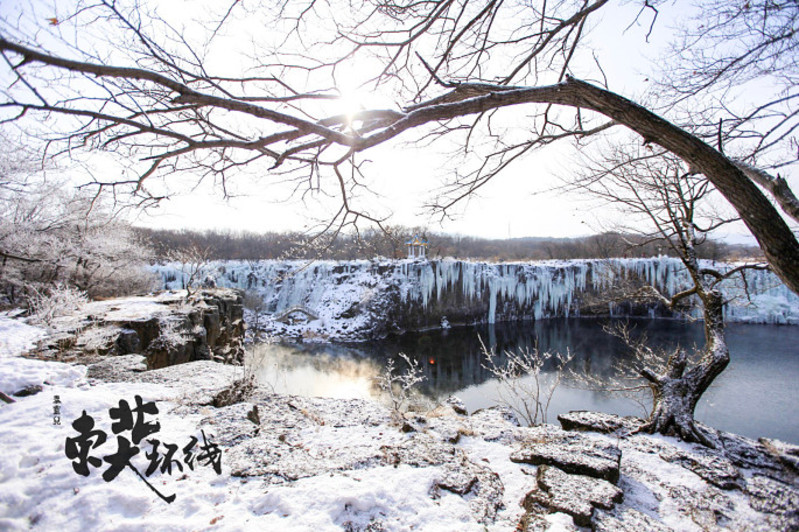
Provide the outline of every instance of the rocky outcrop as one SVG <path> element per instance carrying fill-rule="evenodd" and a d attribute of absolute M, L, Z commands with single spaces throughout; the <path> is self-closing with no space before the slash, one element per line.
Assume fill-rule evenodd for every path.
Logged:
<path fill-rule="evenodd" d="M 514 530 L 532 532 L 559 530 L 635 531 L 700 530 L 799 530 L 799 485 L 792 471 L 759 442 L 725 433 L 714 433 L 719 442 L 718 449 L 707 449 L 671 438 L 618 431 L 613 435 L 562 430 L 550 425 L 522 427 L 506 408 L 490 408 L 466 416 L 459 401 L 452 400 L 430 412 L 408 414 L 403 417 L 412 430 L 404 431 L 390 410 L 373 401 L 312 398 L 280 395 L 258 386 L 232 401 L 214 401 L 242 377 L 241 368 L 201 361 L 143 372 L 142 355 L 115 357 L 126 363 L 115 365 L 109 356 L 89 370 L 110 380 L 174 387 L 181 401 L 163 415 L 198 420 L 196 429 L 211 434 L 224 451 L 223 462 L 234 497 L 242 484 L 258 484 L 259 500 L 283 492 L 280 502 L 296 496 L 299 491 L 318 490 L 322 497 L 331 490 L 352 490 L 325 514 L 344 530 L 425 529 L 416 521 L 410 527 L 405 520 L 415 518 L 418 507 L 437 507 L 440 514 L 459 509 L 456 518 L 430 530 Z M 396 505 L 394 491 L 414 491 L 414 497 Z M 604 416 L 592 416 L 607 425 L 626 421 Z M 793 449 L 772 441 L 779 454 L 791 454 Z M 717 487 L 725 477 L 736 481 L 727 490 Z M 281 505 L 258 506 L 258 513 L 272 512 Z M 536 465 L 510 457 L 533 458 L 547 461 Z M 618 467 L 618 474 L 609 474 L 602 461 Z M 575 468 L 581 454 L 585 463 Z M 306 504 L 297 511 L 310 511 Z"/>
<path fill-rule="evenodd" d="M 537 487 L 526 495 L 523 505 L 528 512 L 534 511 L 533 505 L 541 505 L 554 512 L 563 512 L 571 515 L 578 526 L 591 526 L 594 508 L 610 509 L 623 500 L 623 491 L 609 482 L 588 476 L 568 474 L 556 467 L 543 465 L 538 468 L 536 479 Z"/>
<path fill-rule="evenodd" d="M 519 449 L 512 453 L 510 457 L 511 461 L 519 463 L 526 463 L 534 465 L 553 465 L 566 472 L 581 475 L 586 475 L 615 483 L 618 482 L 621 456 L 621 452 L 618 447 L 610 443 L 584 438 L 576 434 L 560 431 L 549 435 L 546 442 L 534 442 Z"/>
<path fill-rule="evenodd" d="M 686 452 L 680 449 L 671 449 L 660 453 L 660 457 L 667 462 L 676 463 L 691 471 L 716 487 L 723 489 L 741 489 L 743 485 L 740 471 L 725 457 L 705 451 Z"/>
<path fill-rule="evenodd" d="M 665 525 L 653 518 L 641 512 L 631 508 L 626 508 L 614 515 L 607 512 L 597 511 L 593 521 L 592 532 L 672 532 L 673 529 Z"/>
<path fill-rule="evenodd" d="M 563 429 L 569 431 L 587 431 L 603 433 L 630 433 L 639 428 L 642 423 L 641 418 L 629 417 L 622 417 L 610 414 L 596 412 L 582 411 L 572 411 L 568 413 L 559 415 L 557 417 Z"/>
<path fill-rule="evenodd" d="M 160 333 L 151 342 L 142 341 L 142 351 L 147 357 L 149 368 L 154 369 L 197 360 L 213 360 L 226 363 L 242 364 L 244 355 L 243 342 L 244 328 L 242 295 L 238 290 L 224 289 L 209 289 L 197 292 L 187 303 L 166 317 L 151 318 L 145 322 L 135 325 L 143 325 L 144 333 L 140 338 L 147 339 L 154 320 Z M 129 327 L 135 323 L 129 322 L 123 326 Z"/>
<path fill-rule="evenodd" d="M 157 295 L 92 302 L 80 310 L 78 314 L 64 317 L 54 324 L 56 330 L 47 344 L 38 352 L 38 356 L 77 361 L 93 361 L 98 357 L 140 354 L 145 355 L 147 367 L 153 369 L 200 360 L 210 360 L 232 364 L 242 364 L 244 354 L 243 342 L 245 327 L 243 316 L 242 291 L 234 289 L 205 289 L 197 292 L 187 299 L 184 292 L 168 292 Z"/>

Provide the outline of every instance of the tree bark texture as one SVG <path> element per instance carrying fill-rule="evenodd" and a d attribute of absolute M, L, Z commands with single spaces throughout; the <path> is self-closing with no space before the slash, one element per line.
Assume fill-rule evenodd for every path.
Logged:
<path fill-rule="evenodd" d="M 728 347 L 725 340 L 722 310 L 723 300 L 721 292 L 717 290 L 699 293 L 704 306 L 705 347 L 698 363 L 686 371 L 688 356 L 684 350 L 677 351 L 669 360 L 665 372 L 659 376 L 649 373 L 643 374 L 654 390 L 654 405 L 653 412 L 646 424 L 638 430 L 644 432 L 665 434 L 679 437 L 685 441 L 701 443 L 714 448 L 714 442 L 697 427 L 694 418 L 694 412 L 698 401 L 718 375 L 726 368 L 730 360 Z"/>

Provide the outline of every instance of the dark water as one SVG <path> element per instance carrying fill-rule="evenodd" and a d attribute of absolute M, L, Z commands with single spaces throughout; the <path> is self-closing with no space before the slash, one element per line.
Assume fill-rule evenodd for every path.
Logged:
<path fill-rule="evenodd" d="M 396 358 L 398 368 L 405 364 L 397 355 L 402 352 L 419 361 L 427 380 L 419 387 L 423 394 L 434 401 L 455 394 L 465 402 L 470 411 L 496 404 L 503 393 L 493 375 L 482 366 L 485 360 L 479 340 L 500 355 L 505 351 L 519 352 L 537 347 L 540 351 L 569 352 L 574 356 L 569 366 L 577 373 L 591 375 L 602 381 L 614 374 L 613 365 L 630 362 L 629 349 L 601 328 L 606 320 L 560 319 L 526 323 L 465 327 L 411 334 L 363 344 L 277 345 L 256 347 L 261 380 L 282 392 L 317 396 L 370 398 L 380 395 L 374 381 L 390 357 Z M 753 437 L 765 436 L 799 444 L 799 420 L 796 414 L 799 399 L 799 327 L 762 325 L 732 324 L 727 329 L 732 362 L 703 397 L 696 410 L 697 419 L 717 428 Z M 641 405 L 628 398 L 586 389 L 585 385 L 566 379 L 556 388 L 548 409 L 548 421 L 555 422 L 557 414 L 580 409 L 641 416 L 644 412 Z M 638 333 L 646 333 L 651 345 L 669 347 L 677 344 L 687 347 L 703 343 L 702 323 L 647 321 L 630 321 Z M 549 363 L 543 367 L 541 381 L 545 385 L 554 377 Z"/>

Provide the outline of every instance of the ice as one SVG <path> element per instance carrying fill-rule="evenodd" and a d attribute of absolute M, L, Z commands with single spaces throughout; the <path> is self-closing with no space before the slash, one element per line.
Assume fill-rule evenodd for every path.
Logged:
<path fill-rule="evenodd" d="M 487 313 L 480 321 L 492 323 L 500 319 L 500 305 L 513 307 L 520 318 L 539 319 L 579 315 L 579 297 L 586 290 L 602 294 L 618 280 L 643 279 L 668 296 L 688 287 L 691 280 L 679 259 L 661 256 L 648 258 L 630 258 L 504 263 L 499 264 L 448 259 L 438 260 L 396 260 L 320 261 L 311 263 L 299 261 L 218 261 L 210 263 L 200 278 L 211 274 L 220 286 L 253 290 L 263 298 L 268 313 L 278 313 L 294 306 L 304 306 L 319 314 L 321 321 L 332 320 L 353 305 L 366 301 L 391 287 L 397 287 L 402 302 L 418 304 L 423 310 L 457 290 L 468 301 L 486 302 Z M 768 271 L 748 271 L 745 283 L 739 275 L 724 283 L 728 300 L 725 306 L 725 317 L 730 321 L 783 324 L 799 324 L 799 298 Z M 181 288 L 185 278 L 177 264 L 154 265 L 154 270 L 161 276 L 165 288 Z M 738 265 L 701 261 L 702 266 L 728 271 Z M 621 314 L 620 308 L 609 302 L 607 311 L 615 317 Z M 699 310 L 694 310 L 693 317 L 700 317 Z M 654 316 L 654 307 L 648 314 Z"/>

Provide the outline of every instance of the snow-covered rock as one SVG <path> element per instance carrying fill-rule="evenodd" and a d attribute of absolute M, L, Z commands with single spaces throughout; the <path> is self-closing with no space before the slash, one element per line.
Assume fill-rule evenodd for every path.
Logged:
<path fill-rule="evenodd" d="M 507 409 L 491 408 L 469 416 L 457 412 L 457 400 L 428 414 L 414 413 L 405 418 L 415 429 L 404 433 L 387 408 L 370 401 L 294 397 L 258 388 L 240 402 L 215 408 L 213 398 L 246 375 L 243 368 L 203 360 L 144 372 L 140 355 L 110 357 L 92 366 L 0 357 L 0 388 L 39 384 L 43 391 L 0 406 L 0 530 L 82 531 L 121 530 L 185 531 L 194 530 L 444 531 L 575 530 L 584 523 L 598 530 L 795 530 L 799 525 L 799 486 L 794 472 L 771 453 L 791 454 L 792 449 L 773 441 L 762 443 L 723 433 L 714 435 L 724 444 L 711 451 L 667 437 L 564 431 L 554 426 L 522 427 Z M 77 474 L 65 452 L 65 440 L 78 434 L 71 423 L 85 413 L 97 420 L 97 428 L 111 432 L 110 410 L 137 396 L 158 406 L 159 438 L 176 443 L 208 435 L 222 450 L 220 474 L 206 466 L 171 474 L 158 471 L 148 478 L 155 487 L 176 497 L 168 504 L 143 485 L 142 478 L 125 468 L 114 481 L 104 482 L 99 467 L 85 477 Z M 580 448 L 592 453 L 614 448 L 620 455 L 618 484 L 581 477 L 557 467 L 514 462 L 511 458 L 516 448 L 552 455 L 555 442 L 561 442 L 565 456 Z M 723 491 L 695 470 L 693 462 L 705 465 L 714 456 L 739 473 L 741 485 Z M 141 440 L 141 453 L 131 459 L 144 468 L 153 445 Z M 59 397 L 61 425 L 53 424 L 54 397 Z M 536 490 L 545 504 L 521 504 Z M 103 456 L 113 443 L 108 442 L 91 452 Z"/>
<path fill-rule="evenodd" d="M 590 431 L 604 433 L 613 433 L 617 432 L 630 433 L 637 429 L 641 423 L 640 418 L 630 417 L 621 417 L 614 415 L 597 412 L 581 411 L 572 411 L 565 414 L 558 415 L 558 420 L 564 430 L 573 431 Z"/>
<path fill-rule="evenodd" d="M 529 492 L 526 496 L 523 504 L 529 513 L 536 510 L 531 505 L 541 505 L 553 512 L 563 512 L 573 516 L 575 524 L 581 526 L 590 526 L 595 508 L 610 510 L 618 503 L 623 500 L 623 492 L 608 481 L 578 474 L 568 474 L 555 466 L 541 465 L 537 472 L 537 487 Z"/>
<path fill-rule="evenodd" d="M 232 289 L 200 290 L 187 299 L 185 293 L 167 292 L 151 296 L 130 297 L 91 302 L 72 312 L 52 320 L 48 338 L 41 342 L 40 356 L 66 360 L 85 360 L 92 357 L 115 355 L 142 354 L 146 356 L 148 368 L 157 368 L 195 360 L 212 359 L 229 363 L 241 363 L 243 359 L 244 322 L 241 291 Z"/>
<path fill-rule="evenodd" d="M 525 442 L 523 446 L 510 455 L 511 461 L 536 465 L 553 465 L 566 472 L 581 475 L 585 475 L 615 483 L 618 481 L 620 464 L 622 454 L 618 447 L 611 443 L 585 438 L 576 433 L 571 433 L 564 431 L 551 431 L 541 440 L 532 440 Z"/>

